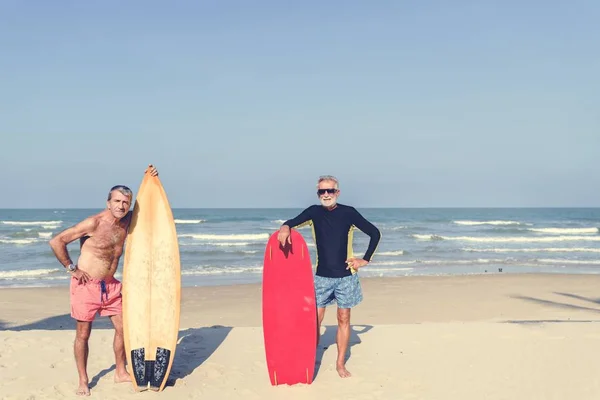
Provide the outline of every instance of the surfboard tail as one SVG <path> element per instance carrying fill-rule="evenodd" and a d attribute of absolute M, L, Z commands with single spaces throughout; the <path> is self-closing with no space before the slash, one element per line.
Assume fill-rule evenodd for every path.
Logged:
<path fill-rule="evenodd" d="M 162 390 L 165 381 L 167 377 L 167 372 L 171 356 L 171 351 L 160 347 L 158 347 L 156 351 L 156 360 L 145 360 L 145 348 L 135 349 L 131 351 L 131 356 L 135 381 L 139 391 L 149 390 L 158 391 Z"/>

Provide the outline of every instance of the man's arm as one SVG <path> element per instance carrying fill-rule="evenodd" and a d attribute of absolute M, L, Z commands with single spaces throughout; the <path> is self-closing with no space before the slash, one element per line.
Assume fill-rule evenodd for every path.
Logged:
<path fill-rule="evenodd" d="M 304 225 L 306 223 L 312 219 L 313 218 L 313 214 L 314 206 L 311 206 L 302 211 L 299 215 L 293 218 L 286 221 L 281 225 L 283 226 L 287 226 L 288 228 L 292 228 Z"/>
<path fill-rule="evenodd" d="M 62 265 L 66 267 L 73 263 L 70 257 L 67 249 L 67 245 L 72 242 L 92 233 L 95 229 L 97 225 L 97 219 L 90 217 L 71 227 L 64 230 L 52 238 L 49 242 L 50 247 L 51 247 L 56 257 Z"/>
<path fill-rule="evenodd" d="M 291 219 L 284 222 L 281 226 L 279 230 L 278 239 L 282 246 L 285 246 L 286 241 L 291 244 L 290 233 L 290 229 L 299 226 L 303 225 L 312 219 L 313 214 L 314 206 L 312 206 L 307 208 L 297 216 Z"/>
<path fill-rule="evenodd" d="M 362 216 L 356 209 L 352 208 L 352 222 L 354 226 L 355 226 L 370 237 L 368 248 L 363 257 L 364 261 L 370 262 L 370 261 L 374 254 L 381 238 L 381 233 L 379 229 L 374 225 Z"/>

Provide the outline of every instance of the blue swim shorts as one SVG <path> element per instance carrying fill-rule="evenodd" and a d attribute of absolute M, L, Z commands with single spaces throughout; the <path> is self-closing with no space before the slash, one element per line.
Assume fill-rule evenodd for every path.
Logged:
<path fill-rule="evenodd" d="M 332 278 L 315 275 L 314 279 L 317 308 L 324 308 L 337 302 L 338 308 L 352 308 L 356 306 L 362 301 L 363 297 L 358 274 L 354 274 L 340 278 Z"/>

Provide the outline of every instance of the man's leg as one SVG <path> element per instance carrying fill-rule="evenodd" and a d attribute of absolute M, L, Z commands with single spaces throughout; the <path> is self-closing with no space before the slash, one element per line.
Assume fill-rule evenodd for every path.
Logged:
<path fill-rule="evenodd" d="M 131 377 L 127 371 L 126 366 L 126 358 L 124 342 L 123 328 L 122 315 L 114 315 L 110 317 L 115 329 L 114 341 L 113 346 L 114 348 L 116 368 L 114 380 L 118 383 L 123 382 L 131 382 Z"/>
<path fill-rule="evenodd" d="M 322 307 L 324 308 L 317 308 L 317 346 L 318 346 L 320 339 L 320 329 L 322 322 L 324 318 L 326 308 Z"/>
<path fill-rule="evenodd" d="M 333 294 L 337 280 L 335 279 L 323 277 L 315 275 L 314 280 L 316 300 L 317 314 L 317 347 L 320 340 L 320 329 L 322 322 L 324 318 L 325 312 L 327 306 L 332 303 L 333 299 Z"/>
<path fill-rule="evenodd" d="M 88 375 L 87 374 L 87 363 L 89 351 L 89 347 L 88 343 L 92 327 L 92 322 L 83 321 L 77 320 L 76 331 L 76 335 L 74 343 L 74 352 L 79 378 L 79 386 L 76 392 L 77 395 L 84 396 L 88 396 L 90 395 Z"/>
<path fill-rule="evenodd" d="M 351 313 L 351 309 L 359 304 L 363 300 L 361 285 L 357 274 L 342 278 L 339 283 L 335 291 L 335 296 L 337 301 L 338 307 L 337 313 L 338 327 L 336 338 L 338 350 L 338 356 L 336 364 L 336 368 L 340 377 L 345 378 L 351 376 L 350 372 L 345 368 L 346 358 L 346 354 L 348 349 L 351 330 L 350 319 Z"/>
<path fill-rule="evenodd" d="M 350 322 L 351 308 L 338 308 L 337 312 L 338 328 L 336 338 L 338 354 L 336 365 L 336 369 L 341 378 L 351 377 L 350 373 L 345 367 L 346 357 L 350 336 Z"/>

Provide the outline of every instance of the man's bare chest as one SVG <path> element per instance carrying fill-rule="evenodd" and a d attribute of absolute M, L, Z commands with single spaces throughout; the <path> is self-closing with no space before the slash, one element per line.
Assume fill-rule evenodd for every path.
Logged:
<path fill-rule="evenodd" d="M 124 228 L 111 226 L 112 227 L 99 227 L 90 238 L 87 242 L 87 244 L 98 249 L 107 249 L 122 248 L 125 240 L 126 235 L 126 231 Z"/>

